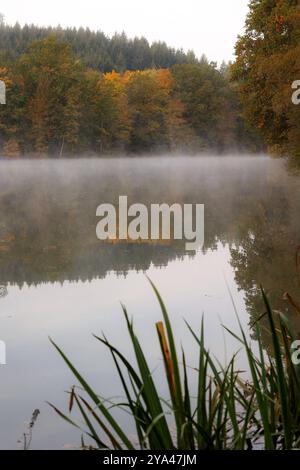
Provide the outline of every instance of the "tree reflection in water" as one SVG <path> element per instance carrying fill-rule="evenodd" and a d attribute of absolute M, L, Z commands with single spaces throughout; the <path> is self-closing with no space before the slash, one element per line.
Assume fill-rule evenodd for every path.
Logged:
<path fill-rule="evenodd" d="M 155 266 L 165 266 L 172 260 L 192 255 L 185 252 L 184 241 L 174 241 L 167 244 L 154 244 L 117 242 L 113 244 L 97 240 L 95 231 L 97 222 L 96 207 L 103 202 L 117 204 L 119 195 L 127 195 L 130 204 L 137 202 L 149 205 L 153 203 L 205 203 L 205 243 L 203 251 L 216 250 L 219 243 L 229 246 L 237 286 L 244 291 L 246 305 L 252 322 L 263 311 L 259 286 L 263 285 L 274 308 L 289 312 L 290 308 L 284 296 L 286 290 L 298 302 L 300 295 L 294 260 L 296 247 L 300 244 L 300 179 L 285 168 L 284 162 L 264 157 L 243 157 L 160 158 L 94 160 L 1 162 L 0 187 L 1 222 L 0 227 L 0 284 L 33 285 L 46 282 L 82 281 L 103 278 L 110 272 L 125 275 L 131 270 L 147 270 L 151 264 Z M 300 320 L 295 318 L 295 322 L 300 332 Z M 268 335 L 264 339 L 267 346 Z"/>

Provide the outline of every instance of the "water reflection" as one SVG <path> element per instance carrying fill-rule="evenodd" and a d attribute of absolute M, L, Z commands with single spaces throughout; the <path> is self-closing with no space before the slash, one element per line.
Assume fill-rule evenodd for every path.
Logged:
<path fill-rule="evenodd" d="M 224 356 L 222 341 L 215 331 L 221 320 L 233 329 L 235 321 L 224 279 L 229 281 L 244 326 L 262 312 L 259 284 L 263 284 L 274 307 L 292 314 L 284 297 L 286 290 L 299 302 L 300 294 L 295 265 L 295 251 L 300 242 L 300 178 L 288 173 L 283 162 L 265 157 L 225 158 L 162 158 L 103 160 L 0 162 L 0 302 L 1 338 L 8 344 L 8 365 L 1 369 L 2 383 L 0 441 L 1 448 L 13 448 L 24 427 L 23 422 L 30 417 L 34 408 L 41 408 L 41 414 L 38 435 L 34 437 L 35 448 L 55 448 L 67 442 L 78 442 L 77 437 L 42 405 L 48 399 L 65 408 L 63 392 L 73 380 L 46 340 L 49 334 L 70 353 L 78 367 L 92 377 L 104 396 L 114 395 L 118 386 L 111 375 L 108 358 L 95 363 L 89 359 L 99 352 L 99 346 L 92 343 L 90 333 L 103 330 L 112 334 L 112 341 L 127 349 L 127 339 L 120 325 L 121 317 L 116 315 L 119 300 L 123 300 L 135 318 L 146 350 L 157 366 L 156 338 L 148 335 L 159 315 L 156 303 L 142 274 L 145 270 L 158 285 L 172 315 L 176 332 L 182 336 L 187 346 L 187 354 L 192 351 L 190 336 L 184 333 L 182 316 L 197 328 L 203 312 L 207 314 L 207 328 L 210 347 Z M 128 203 L 205 203 L 205 244 L 201 253 L 194 255 L 185 251 L 185 241 L 162 244 L 104 243 L 96 239 L 96 207 L 103 202 L 117 203 L 121 194 L 128 195 Z M 264 341 L 267 348 L 269 340 L 266 332 Z M 244 301 L 248 311 L 244 316 Z"/>
<path fill-rule="evenodd" d="M 247 306 L 251 315 L 256 315 L 258 298 L 258 284 L 263 283 L 277 305 L 282 304 L 282 293 L 287 290 L 297 297 L 297 286 L 294 259 L 295 249 L 300 243 L 300 189 L 299 178 L 288 174 L 283 162 L 266 158 L 247 158 L 157 159 L 89 160 L 69 161 L 1 162 L 0 185 L 0 204 L 1 210 L 0 233 L 0 284 L 35 285 L 46 282 L 81 281 L 103 278 L 110 272 L 125 274 L 132 270 L 147 270 L 151 264 L 155 266 L 165 266 L 172 260 L 185 257 L 184 243 L 156 244 L 121 243 L 111 244 L 97 240 L 95 234 L 96 220 L 95 213 L 97 205 L 103 202 L 117 203 L 119 195 L 127 194 L 130 203 L 138 202 L 148 205 L 152 203 L 205 203 L 205 245 L 203 251 L 216 250 L 218 242 L 230 247 L 231 261 L 236 273 L 236 281 L 239 287 L 245 291 Z"/>
<path fill-rule="evenodd" d="M 8 290 L 6 286 L 0 286 L 0 299 L 1 297 L 3 298 L 7 296 L 8 294 Z"/>

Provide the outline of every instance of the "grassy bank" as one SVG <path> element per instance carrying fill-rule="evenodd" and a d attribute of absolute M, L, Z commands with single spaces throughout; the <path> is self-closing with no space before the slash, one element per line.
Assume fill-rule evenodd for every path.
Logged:
<path fill-rule="evenodd" d="M 69 413 L 64 413 L 51 405 L 60 416 L 81 432 L 81 448 L 114 449 L 173 449 L 190 450 L 255 449 L 290 449 L 300 447 L 300 367 L 293 362 L 295 352 L 291 345 L 298 337 L 286 316 L 273 312 L 265 294 L 262 289 L 265 311 L 253 326 L 256 331 L 258 351 L 255 355 L 237 316 L 239 335 L 228 330 L 240 344 L 247 358 L 250 380 L 246 382 L 235 366 L 236 354 L 225 367 L 206 350 L 203 321 L 200 332 L 196 332 L 187 324 L 199 356 L 197 368 L 198 382 L 196 393 L 190 387 L 184 350 L 177 352 L 169 315 L 156 287 L 151 283 L 160 305 L 163 320 L 156 325 L 165 373 L 160 379 L 168 382 L 169 397 L 160 396 L 142 347 L 125 307 L 123 313 L 135 355 L 135 364 L 130 363 L 105 337 L 95 337 L 110 350 L 115 369 L 123 388 L 124 401 L 113 405 L 100 397 L 97 391 L 93 390 L 60 348 L 53 342 L 55 347 L 77 379 L 79 386 L 70 390 Z M 137 438 L 131 439 L 118 423 L 113 411 L 116 406 L 129 413 L 135 424 Z M 261 339 L 261 319 L 267 317 L 272 343 L 272 350 L 264 352 Z M 76 423 L 71 416 L 74 407 L 80 415 L 82 423 Z"/>

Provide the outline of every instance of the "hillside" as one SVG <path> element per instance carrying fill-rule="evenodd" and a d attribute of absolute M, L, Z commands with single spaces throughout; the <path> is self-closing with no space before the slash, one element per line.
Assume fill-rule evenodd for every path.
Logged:
<path fill-rule="evenodd" d="M 167 46 L 165 42 L 155 42 L 151 44 L 144 37 L 129 39 L 125 33 L 117 34 L 110 38 L 100 31 L 95 32 L 84 28 L 77 29 L 73 28 L 64 29 L 60 27 L 40 27 L 33 25 L 26 25 L 22 27 L 18 24 L 11 26 L 7 25 L 2 21 L 0 28 L 0 53 L 7 55 L 12 59 L 16 59 L 25 52 L 31 42 L 52 36 L 61 41 L 70 45 L 75 55 L 81 58 L 86 66 L 97 69 L 103 72 L 109 72 L 113 70 L 120 72 L 127 70 L 143 70 L 151 68 L 168 68 L 176 64 L 193 63 L 197 63 L 197 60 L 193 52 L 184 53 L 182 50 L 176 50 Z"/>

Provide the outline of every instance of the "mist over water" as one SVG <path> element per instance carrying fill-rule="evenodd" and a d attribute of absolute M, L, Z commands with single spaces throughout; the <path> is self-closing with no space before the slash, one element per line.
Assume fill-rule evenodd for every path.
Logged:
<path fill-rule="evenodd" d="M 287 310 L 283 295 L 286 290 L 297 299 L 299 292 L 294 260 L 296 247 L 300 245 L 300 178 L 288 172 L 283 161 L 262 156 L 190 157 L 162 157 L 150 158 L 0 161 L 0 283 L 6 293 L 0 299 L 0 339 L 7 343 L 7 365 L 1 368 L 2 384 L 0 439 L 2 448 L 14 448 L 34 408 L 41 408 L 41 413 L 33 441 L 33 448 L 59 448 L 65 444 L 78 445 L 78 434 L 60 420 L 44 403 L 47 399 L 65 410 L 68 398 L 62 392 L 75 382 L 47 339 L 53 337 L 104 396 L 116 395 L 119 385 L 111 371 L 109 356 L 91 337 L 91 333 L 100 334 L 101 329 L 129 355 L 128 344 L 119 304 L 121 299 L 135 319 L 136 328 L 155 367 L 160 366 L 154 323 L 160 318 L 159 309 L 144 275 L 148 274 L 157 285 L 172 315 L 176 332 L 186 345 L 190 363 L 194 366 L 193 348 L 183 318 L 198 328 L 204 311 L 209 345 L 221 359 L 226 359 L 219 324 L 220 320 L 233 329 L 236 324 L 226 284 L 228 283 L 242 321 L 252 337 L 253 333 L 247 325 L 262 309 L 259 291 L 260 283 L 267 290 L 274 308 Z M 102 242 L 96 239 L 96 207 L 102 203 L 118 204 L 119 195 L 127 195 L 129 204 L 142 203 L 148 206 L 154 203 L 205 204 L 205 245 L 197 254 L 186 253 L 184 241 L 150 243 Z M 239 346 L 226 336 L 228 355 Z M 269 339 L 267 333 L 262 341 L 268 349 Z M 122 414 L 119 419 L 132 431 Z M 300 323 L 293 319 L 300 332 Z"/>
<path fill-rule="evenodd" d="M 96 239 L 95 234 L 97 206 L 105 202 L 117 205 L 119 196 L 127 195 L 129 204 L 138 202 L 148 206 L 153 203 L 205 204 L 205 217 L 206 229 L 204 250 L 211 249 L 218 240 L 228 244 L 237 241 L 240 236 L 240 220 L 250 211 L 255 215 L 261 203 L 273 208 L 281 193 L 283 197 L 280 208 L 292 210 L 289 192 L 292 182 L 297 192 L 298 181 L 287 175 L 282 162 L 260 157 L 245 157 L 241 160 L 236 157 L 203 157 L 199 158 L 156 158 L 140 159 L 23 161 L 1 162 L 0 187 L 2 252 L 6 257 L 13 247 L 15 252 L 21 249 L 19 263 L 10 276 L 8 267 L 7 279 L 1 274 L 3 282 L 27 283 L 48 281 L 51 269 L 47 266 L 50 252 L 52 266 L 57 274 L 53 280 L 72 280 L 77 276 L 81 279 L 106 276 L 104 269 L 127 273 L 128 268 L 145 269 L 152 262 L 159 265 L 165 265 L 169 259 L 184 255 L 183 243 L 171 243 L 167 246 L 129 246 L 123 243 L 113 247 Z M 92 267 L 88 261 L 86 268 L 89 272 L 83 272 L 82 257 L 105 255 L 105 264 L 103 258 Z M 38 274 L 32 265 L 41 256 L 41 261 Z M 286 213 L 290 224 L 295 220 Z M 136 259 L 126 255 L 128 250 Z M 20 279 L 16 278 L 19 271 Z M 286 188 L 287 177 L 289 182 Z"/>

